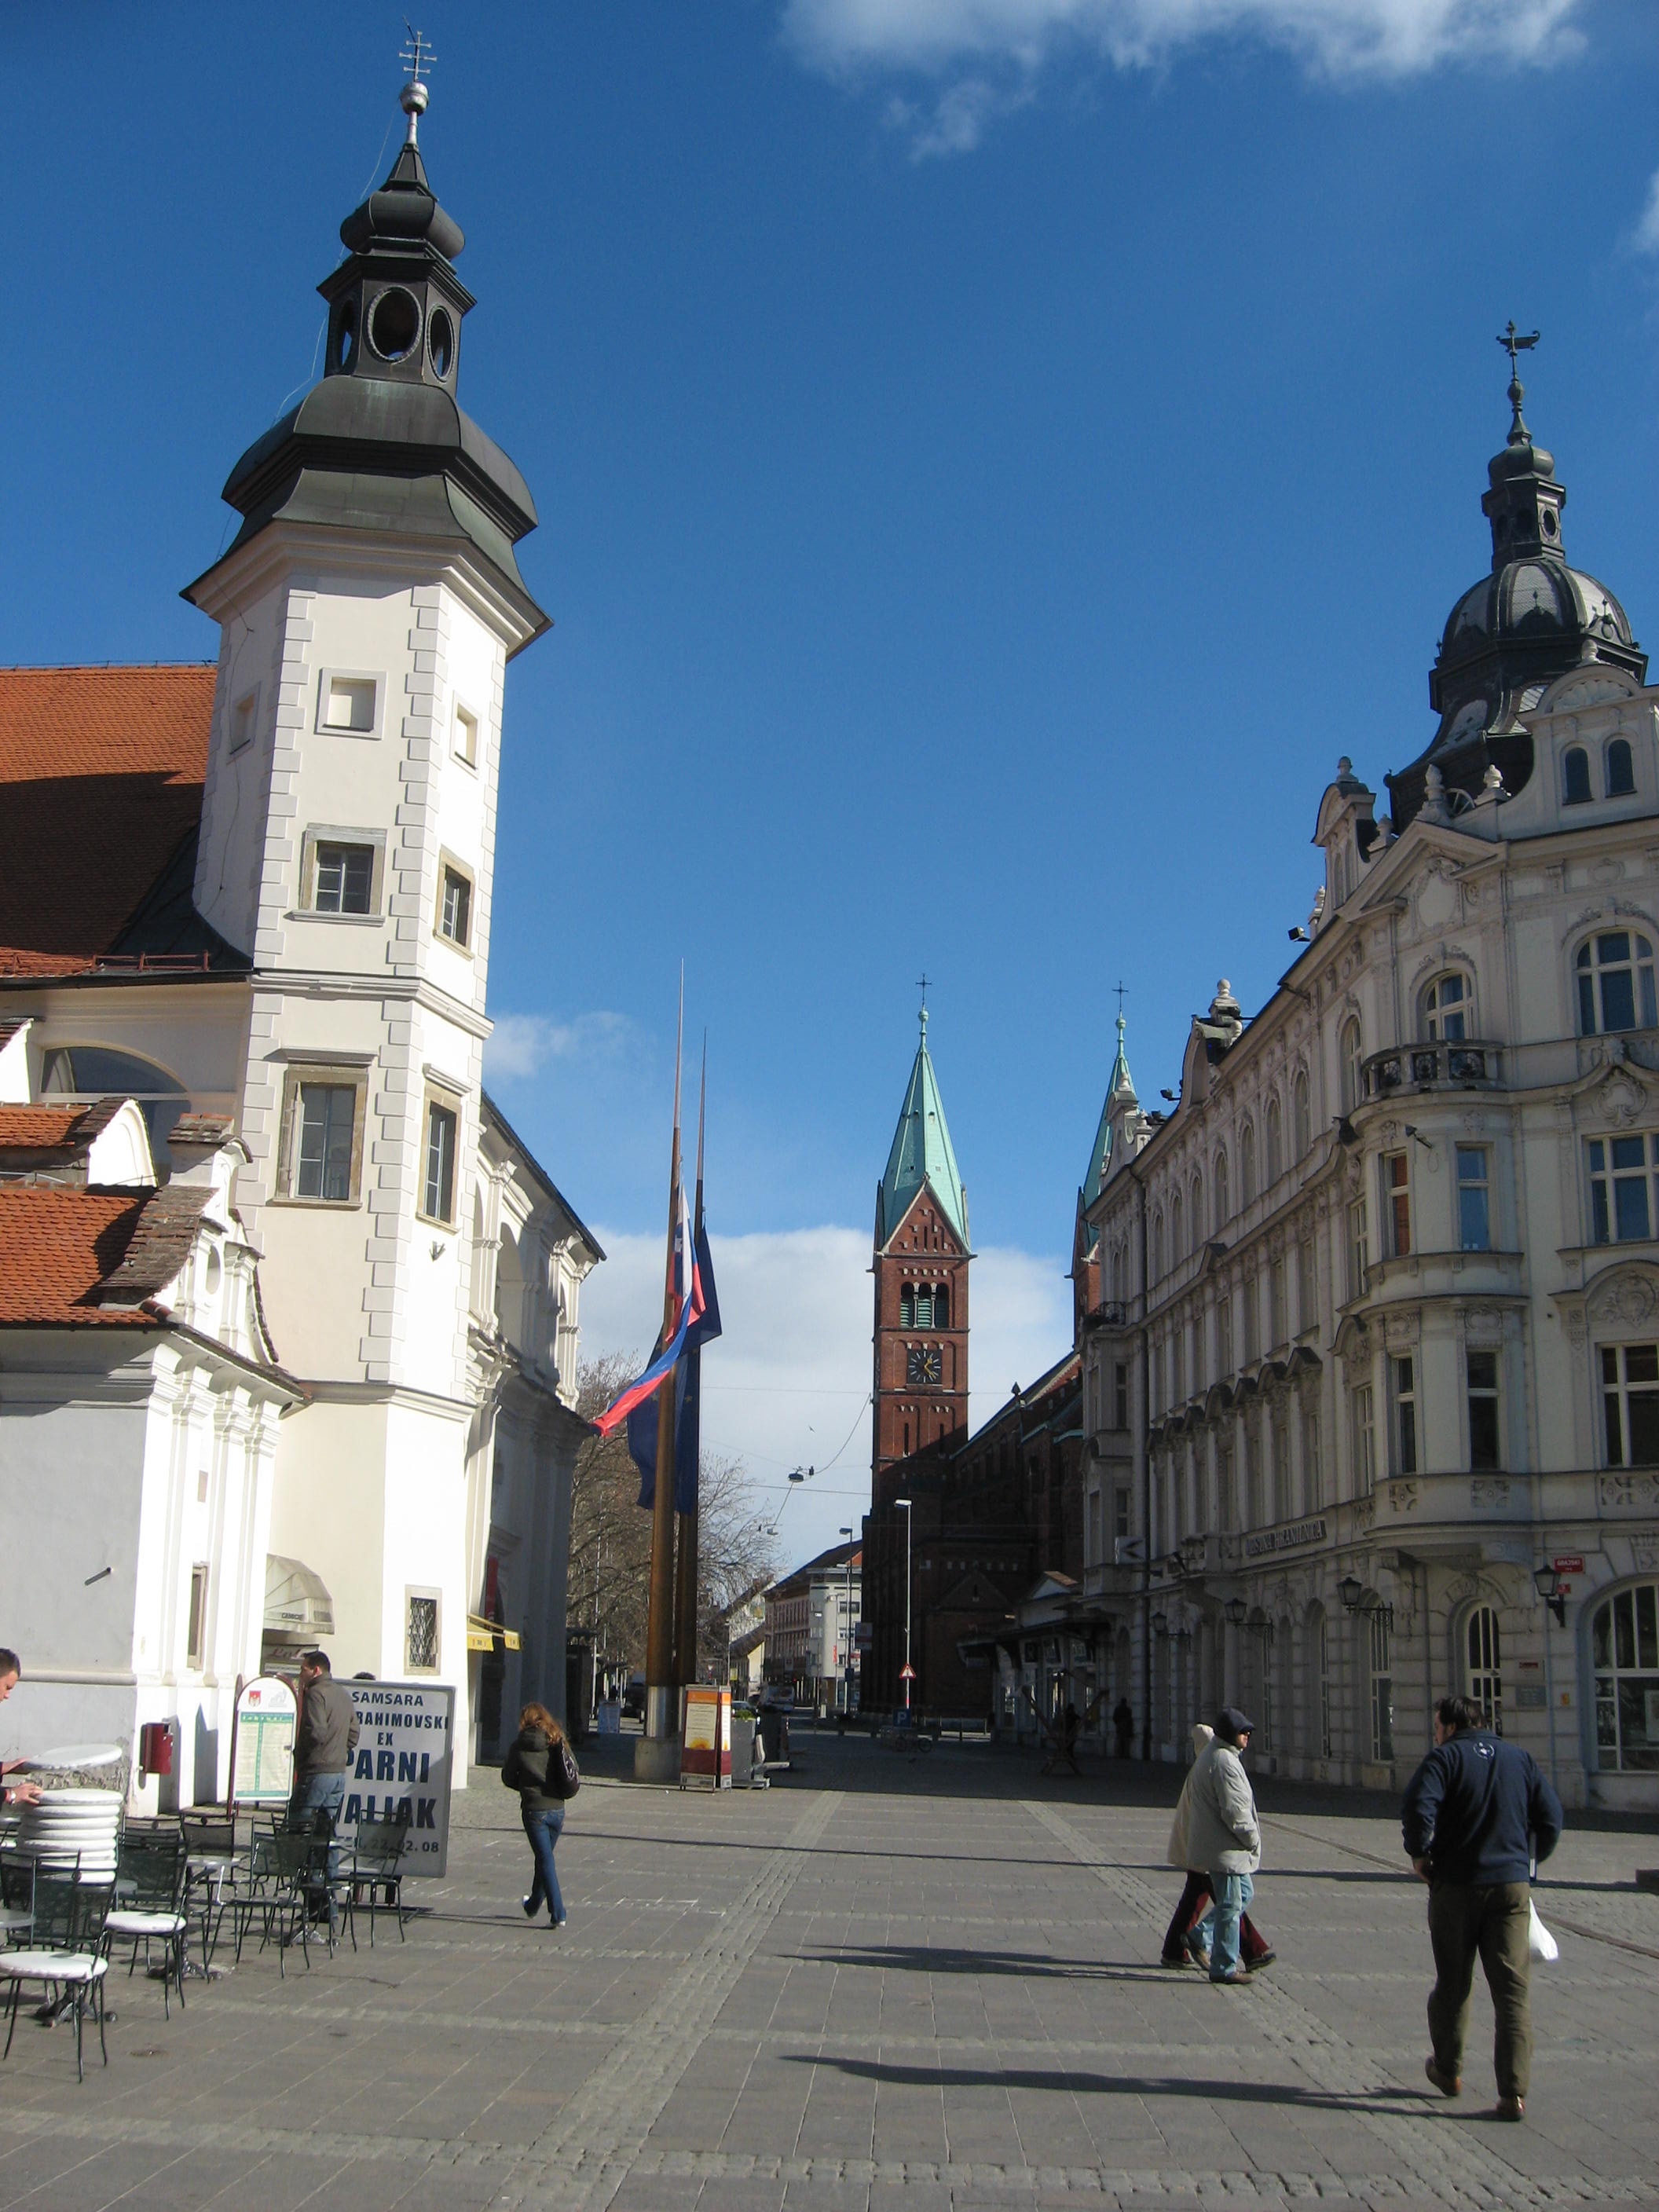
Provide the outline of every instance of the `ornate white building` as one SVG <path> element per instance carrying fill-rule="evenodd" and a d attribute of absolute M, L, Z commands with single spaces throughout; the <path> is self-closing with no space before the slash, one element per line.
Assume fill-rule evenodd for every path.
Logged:
<path fill-rule="evenodd" d="M 458 1777 L 520 1694 L 565 1702 L 564 1564 L 572 1464 L 585 1427 L 574 1413 L 580 1286 L 599 1247 L 481 1090 L 507 662 L 549 625 L 519 571 L 515 549 L 537 520 L 523 477 L 456 403 L 463 319 L 473 301 L 454 271 L 463 235 L 431 192 L 415 135 L 425 88 L 404 88 L 409 135 L 386 180 L 340 228 L 347 252 L 319 288 L 329 305 L 324 379 L 235 464 L 225 489 L 242 528 L 186 594 L 219 628 L 217 668 L 15 671 L 0 677 L 0 1012 L 15 1039 L 7 1096 L 25 1105 L 129 1096 L 140 1103 L 163 1180 L 179 1115 L 221 1116 L 241 1156 L 223 1199 L 258 1268 L 260 1340 L 304 1402 L 276 1424 L 260 1556 L 209 1579 L 210 1605 L 229 1604 L 237 1573 L 258 1579 L 262 1602 L 216 1665 L 241 1672 L 322 1634 L 339 1673 L 426 1674 L 459 1686 Z M 125 1671 L 160 1670 L 187 1705 L 202 1672 L 179 1639 Z M 13 1621 L 27 1567 L 9 1502 L 0 1621 Z M 54 1670 L 36 1637 L 15 1714 Z M 63 1620 L 56 1671 L 71 1674 L 76 1621 Z M 0 1420 L 0 1480 L 21 1432 Z"/>
<path fill-rule="evenodd" d="M 1430 684 L 1439 727 L 1424 756 L 1389 781 L 1391 821 L 1344 758 L 1317 811 L 1326 878 L 1302 951 L 1263 1009 L 1247 1024 L 1224 981 L 1188 1037 L 1178 1105 L 1166 1116 L 1142 1112 L 1121 1058 L 1108 1104 L 1105 1168 L 1087 1215 L 1100 1237 L 1100 1299 L 1083 1326 L 1093 1594 L 1114 1607 L 1118 1675 L 1154 1755 L 1176 1757 L 1192 1721 L 1231 1698 L 1253 1713 L 1255 1762 L 1279 1773 L 1396 1785 L 1430 1742 L 1432 1701 L 1452 1691 L 1478 1698 L 1554 1773 L 1569 1803 L 1659 1804 L 1659 698 L 1618 601 L 1561 554 L 1562 486 L 1522 421 L 1518 384 L 1509 441 L 1490 466 L 1492 571 L 1455 604 Z"/>

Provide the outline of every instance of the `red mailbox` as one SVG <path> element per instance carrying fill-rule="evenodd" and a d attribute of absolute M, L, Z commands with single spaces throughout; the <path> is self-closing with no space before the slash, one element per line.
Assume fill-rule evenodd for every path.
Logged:
<path fill-rule="evenodd" d="M 141 1781 L 151 1776 L 170 1777 L 174 1765 L 172 1723 L 164 1720 L 143 1724 L 139 1731 L 139 1759 Z"/>

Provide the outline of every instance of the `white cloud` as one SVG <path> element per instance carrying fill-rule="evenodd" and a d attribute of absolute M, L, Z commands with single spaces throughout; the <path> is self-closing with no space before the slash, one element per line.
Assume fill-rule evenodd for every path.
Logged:
<path fill-rule="evenodd" d="M 925 100 L 896 100 L 887 107 L 888 122 L 911 132 L 915 156 L 970 150 L 994 115 L 1024 102 L 1042 68 L 1066 53 L 1090 50 L 1121 70 L 1160 66 L 1204 41 L 1246 40 L 1289 52 L 1310 74 L 1334 79 L 1407 77 L 1450 63 L 1484 60 L 1543 65 L 1577 49 L 1583 0 L 785 0 L 785 35 L 810 64 L 844 77 L 894 70 L 951 81 Z"/>
<path fill-rule="evenodd" d="M 528 1079 L 552 1060 L 589 1060 L 620 1048 L 629 1036 L 631 1026 L 626 1016 L 607 1012 L 594 1012 L 563 1023 L 542 1015 L 508 1013 L 495 1017 L 494 1030 L 484 1047 L 484 1079 L 492 1084 Z"/>
<path fill-rule="evenodd" d="M 1659 254 L 1659 173 L 1656 173 L 1650 183 L 1646 205 L 1635 233 L 1635 242 L 1639 251 L 1648 253 Z"/>
<path fill-rule="evenodd" d="M 760 1508 L 775 1513 L 789 1498 L 780 1533 L 791 1558 L 833 1543 L 842 1523 L 856 1526 L 869 1501 L 872 1290 L 869 1232 L 829 1226 L 711 1239 L 725 1334 L 705 1355 L 703 1435 L 708 1448 L 745 1461 Z M 1070 1294 L 1060 1259 L 994 1247 L 975 1256 L 971 1279 L 971 1420 L 977 1425 L 998 1409 L 1015 1380 L 1028 1385 L 1070 1346 Z M 584 1358 L 647 1349 L 661 1311 L 664 1240 L 598 1229 L 609 1257 L 582 1289 L 581 1343 Z M 809 1464 L 819 1472 L 791 1492 L 788 1470 Z"/>

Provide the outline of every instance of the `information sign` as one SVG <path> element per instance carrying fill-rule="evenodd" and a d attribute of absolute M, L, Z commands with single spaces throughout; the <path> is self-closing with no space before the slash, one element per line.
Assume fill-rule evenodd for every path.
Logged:
<path fill-rule="evenodd" d="M 692 1685 L 687 1688 L 680 1772 L 680 1787 L 698 1786 L 717 1789 L 732 1787 L 731 1728 L 731 1690 Z"/>
<path fill-rule="evenodd" d="M 1585 1571 L 1583 1556 L 1578 1554 L 1554 1556 L 1553 1565 L 1558 1574 L 1582 1575 Z"/>
<path fill-rule="evenodd" d="M 388 1820 L 408 1821 L 410 1832 L 404 1848 L 403 1871 L 406 1876 L 441 1877 L 446 1872 L 452 1784 L 455 1691 L 453 1686 L 427 1681 L 352 1681 L 348 1684 L 361 1731 L 336 1833 L 349 1844 L 360 1824 Z"/>
<path fill-rule="evenodd" d="M 279 1677 L 264 1674 L 247 1682 L 238 1695 L 234 1715 L 230 1801 L 233 1806 L 256 1806 L 285 1803 L 292 1792 L 293 1753 L 298 1705 L 292 1687 Z"/>

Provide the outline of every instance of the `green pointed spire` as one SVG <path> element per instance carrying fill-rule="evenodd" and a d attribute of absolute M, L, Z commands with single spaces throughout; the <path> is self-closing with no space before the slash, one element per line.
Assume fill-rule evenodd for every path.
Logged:
<path fill-rule="evenodd" d="M 968 1211 L 936 1079 L 927 1046 L 927 1012 L 924 1003 L 921 1012 L 921 1035 L 916 1055 L 878 1195 L 878 1243 L 884 1244 L 896 1231 L 922 1186 L 928 1186 L 965 1252 L 969 1246 Z"/>
<path fill-rule="evenodd" d="M 1085 1211 L 1092 1205 L 1103 1188 L 1110 1159 L 1111 1143 L 1111 1119 L 1115 1104 L 1124 1096 L 1133 1104 L 1137 1099 L 1127 1064 L 1124 1042 L 1126 1023 L 1121 1006 L 1116 1019 L 1117 1047 L 1082 1193 L 1081 1205 Z"/>

